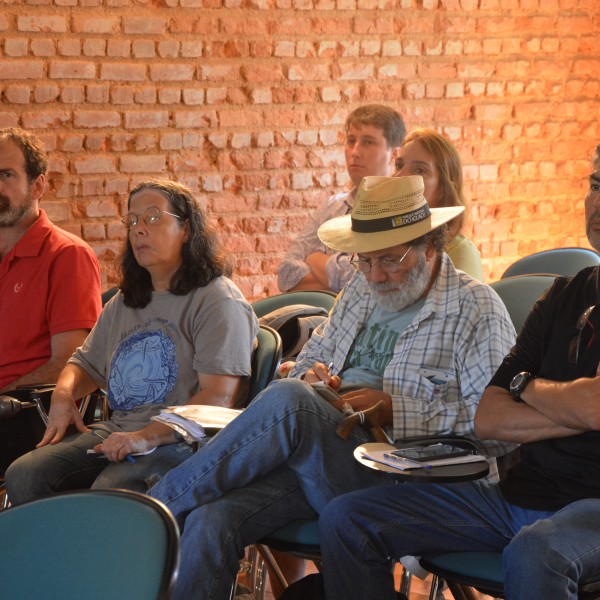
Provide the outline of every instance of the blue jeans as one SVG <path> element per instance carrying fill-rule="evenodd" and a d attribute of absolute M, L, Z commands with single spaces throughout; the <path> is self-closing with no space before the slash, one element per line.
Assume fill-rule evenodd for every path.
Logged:
<path fill-rule="evenodd" d="M 483 481 L 448 485 L 412 484 L 379 487 L 375 489 L 357 491 L 334 499 L 320 515 L 320 528 L 326 595 L 328 600 L 359 598 L 363 600 L 395 600 L 391 567 L 392 560 L 405 555 L 458 551 L 481 551 L 502 552 L 505 575 L 505 592 L 507 600 L 577 600 L 578 581 L 600 577 L 600 499 L 577 501 L 556 512 L 527 510 L 504 502 L 497 484 Z"/>
<path fill-rule="evenodd" d="M 229 597 L 245 547 L 260 540 L 270 532 L 296 518 L 313 519 L 318 517 L 305 499 L 296 476 L 285 465 L 241 488 L 232 490 L 217 500 L 199 506 L 188 514 L 182 527 L 180 568 L 173 600 L 225 599 Z"/>
<path fill-rule="evenodd" d="M 150 454 L 136 457 L 136 462 L 113 463 L 102 457 L 87 454 L 87 450 L 97 445 L 101 440 L 91 433 L 76 433 L 67 436 L 57 444 L 36 449 L 20 457 L 10 465 L 5 474 L 7 492 L 11 503 L 15 505 L 31 500 L 46 497 L 58 492 L 79 489 L 94 488 L 98 489 L 121 488 L 144 493 L 168 471 L 192 455 L 192 449 L 188 444 L 182 443 L 160 446 Z"/>
<path fill-rule="evenodd" d="M 182 530 L 182 559 L 174 599 L 226 599 L 238 569 L 238 562 L 245 546 L 255 542 L 292 520 L 313 517 L 335 496 L 360 488 L 388 483 L 386 476 L 361 466 L 353 457 L 353 448 L 371 438 L 360 426 L 346 442 L 337 436 L 336 427 L 344 417 L 304 382 L 297 380 L 283 380 L 271 384 L 247 409 L 188 460 L 168 473 L 148 493 L 165 503 L 174 514 Z"/>

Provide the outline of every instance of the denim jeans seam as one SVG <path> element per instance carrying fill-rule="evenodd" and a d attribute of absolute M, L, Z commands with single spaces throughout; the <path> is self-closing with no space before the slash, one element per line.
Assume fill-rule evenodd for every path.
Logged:
<path fill-rule="evenodd" d="M 99 464 L 98 466 L 102 466 L 102 468 L 95 467 L 91 466 L 90 467 L 82 468 L 76 471 L 72 471 L 64 474 L 61 478 L 56 480 L 54 483 L 56 489 L 59 490 L 61 489 L 64 482 L 75 476 L 77 477 L 83 474 L 90 472 L 98 472 L 94 478 L 95 479 L 106 467 L 106 465 Z"/>
<path fill-rule="evenodd" d="M 182 487 L 178 495 L 168 496 L 168 502 L 173 502 L 186 494 L 190 488 L 195 486 L 199 480 L 207 475 L 213 470 L 219 468 L 223 461 L 228 459 L 233 455 L 258 439 L 262 437 L 274 428 L 279 426 L 283 422 L 288 422 L 290 415 L 305 412 L 320 418 L 324 422 L 332 426 L 337 427 L 338 423 L 331 419 L 327 418 L 323 418 L 325 415 L 307 406 L 297 406 L 286 407 L 283 413 L 276 418 L 272 418 L 271 422 L 259 432 L 250 437 L 245 437 L 240 439 L 226 450 L 222 451 L 221 455 L 213 460 L 210 465 L 206 465 L 202 470 L 197 472 L 187 480 L 185 487 Z M 198 452 L 203 451 L 200 448 Z"/>
<path fill-rule="evenodd" d="M 237 521 L 231 524 L 231 528 L 228 533 L 225 542 L 226 547 L 232 544 L 234 539 L 239 531 L 240 527 L 255 514 L 261 511 L 278 500 L 299 488 L 299 483 L 295 483 L 280 490 L 259 504 L 254 505 L 247 511 L 237 519 Z M 222 556 L 212 575 L 212 582 L 210 590 L 208 594 L 208 600 L 214 599 L 214 593 L 218 593 L 219 589 L 219 582 L 222 576 L 223 570 L 227 568 L 227 553 L 222 553 Z"/>
<path fill-rule="evenodd" d="M 565 567 L 561 574 L 568 577 L 568 574 L 571 569 L 576 568 L 578 572 L 580 569 L 580 564 L 583 559 L 587 558 L 596 554 L 600 554 L 600 547 L 596 547 L 598 548 L 591 549 L 586 552 L 579 555 L 575 558 L 570 561 Z"/>

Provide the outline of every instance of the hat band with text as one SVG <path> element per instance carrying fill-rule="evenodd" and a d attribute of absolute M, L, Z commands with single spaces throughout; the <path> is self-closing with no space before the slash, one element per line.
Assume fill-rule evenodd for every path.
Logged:
<path fill-rule="evenodd" d="M 351 217 L 352 226 L 351 227 L 352 231 L 359 233 L 372 233 L 392 230 L 412 225 L 421 222 L 428 218 L 431 214 L 428 205 L 424 205 L 412 211 L 406 213 L 375 219 L 361 220 Z"/>

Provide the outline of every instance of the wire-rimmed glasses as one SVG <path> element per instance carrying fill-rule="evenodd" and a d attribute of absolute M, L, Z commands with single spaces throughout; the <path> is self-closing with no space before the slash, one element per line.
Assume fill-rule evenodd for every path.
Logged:
<path fill-rule="evenodd" d="M 149 226 L 156 225 L 160 219 L 162 214 L 166 214 L 174 217 L 179 220 L 184 220 L 183 217 L 170 212 L 159 209 L 155 207 L 150 207 L 145 211 L 141 217 L 145 224 Z M 134 213 L 129 212 L 126 216 L 122 218 L 122 222 L 127 229 L 130 230 L 138 224 L 140 218 Z"/>
<path fill-rule="evenodd" d="M 586 351 L 590 347 L 595 337 L 595 333 L 593 323 L 588 319 L 595 308 L 595 304 L 585 309 L 576 323 L 577 333 L 576 337 L 570 343 L 568 351 L 568 359 L 571 364 L 577 364 L 580 355 L 580 351 L 582 332 L 588 324 L 592 330 L 592 335 L 586 347 Z"/>
<path fill-rule="evenodd" d="M 355 269 L 367 275 L 371 270 L 374 264 L 378 265 L 378 267 L 387 273 L 394 273 L 400 270 L 402 261 L 404 260 L 413 246 L 411 244 L 404 254 L 399 258 L 387 258 L 375 259 L 375 261 L 356 258 L 352 259 L 350 262 Z"/>

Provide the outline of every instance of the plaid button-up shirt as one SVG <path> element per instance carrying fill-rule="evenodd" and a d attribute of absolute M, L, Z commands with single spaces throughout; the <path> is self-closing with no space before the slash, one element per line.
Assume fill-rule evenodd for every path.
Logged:
<path fill-rule="evenodd" d="M 484 389 L 515 341 L 515 331 L 504 304 L 492 289 L 462 272 L 457 272 L 448 256 L 443 254 L 440 271 L 421 309 L 397 340 L 394 355 L 384 372 L 383 390 L 391 395 L 393 408 L 392 438 L 399 439 L 410 436 L 454 433 L 475 439 L 473 428 L 474 414 Z M 333 363 L 333 372 L 342 374 L 354 341 L 377 303 L 363 275 L 357 272 L 337 302 L 328 320 L 318 327 L 300 354 L 290 376 L 300 376 L 318 361 L 327 364 Z M 490 456 L 505 454 L 512 446 L 488 440 L 483 446 Z M 431 382 L 431 372 L 439 373 L 444 381 Z"/>
<path fill-rule="evenodd" d="M 344 253 L 334 253 L 319 240 L 317 233 L 319 226 L 330 219 L 347 214 L 352 210 L 352 192 L 345 192 L 331 196 L 327 203 L 310 215 L 303 229 L 292 243 L 288 252 L 278 269 L 278 287 L 282 292 L 286 292 L 298 284 L 306 275 L 310 273 L 310 269 L 305 262 L 306 257 L 313 252 L 322 252 L 331 255 L 326 265 L 326 270 L 329 284 L 331 291 L 338 292 L 348 282 L 354 273 L 354 269 L 350 263 L 351 255 Z"/>

